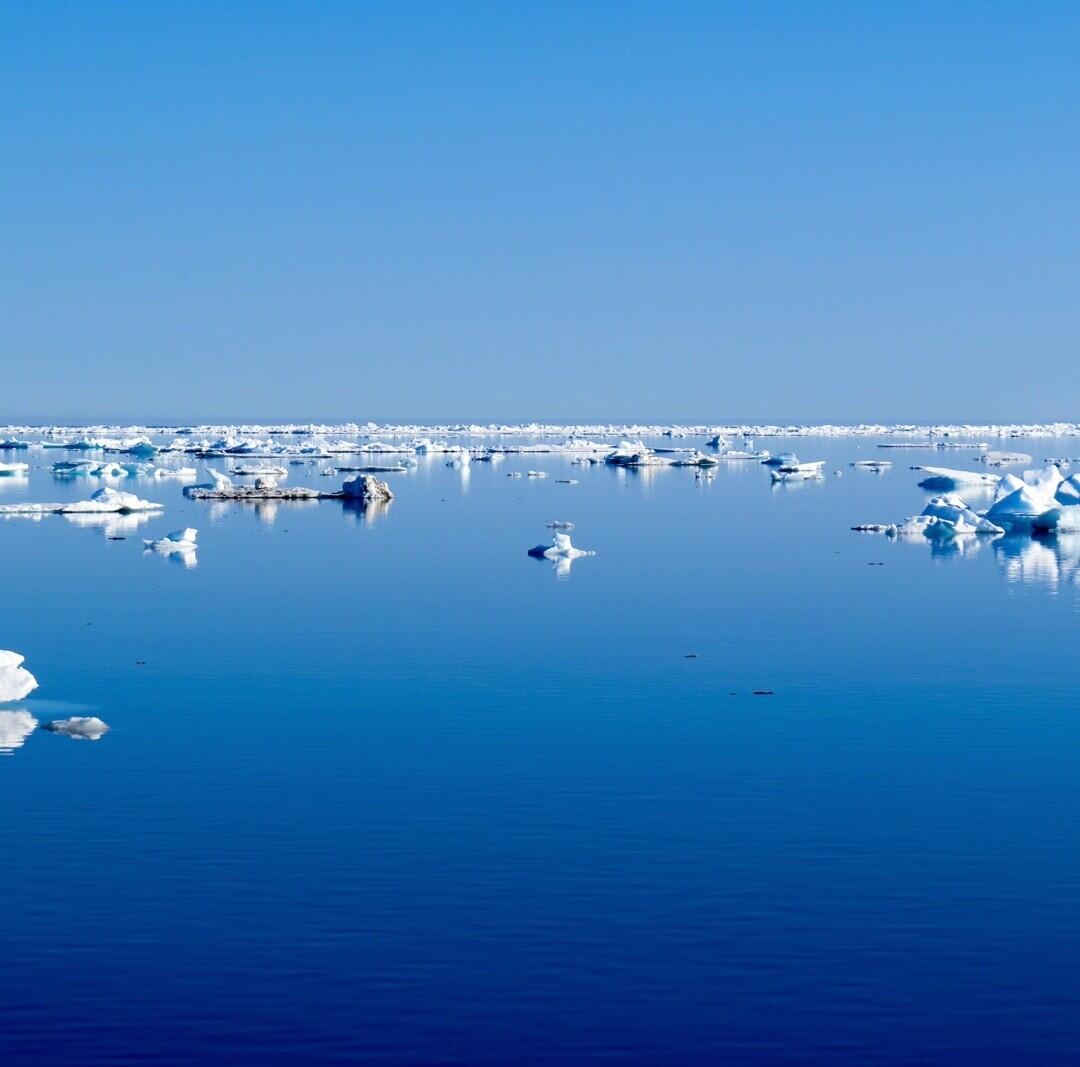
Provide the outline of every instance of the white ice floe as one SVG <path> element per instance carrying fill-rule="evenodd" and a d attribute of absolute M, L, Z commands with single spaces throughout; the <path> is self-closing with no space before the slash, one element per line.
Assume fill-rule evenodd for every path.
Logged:
<path fill-rule="evenodd" d="M 973 486 L 996 487 L 1001 480 L 1001 476 L 972 471 L 926 466 L 915 466 L 914 470 L 923 472 L 929 476 L 919 483 L 920 487 L 930 489 L 949 490 L 964 486 Z"/>
<path fill-rule="evenodd" d="M 824 460 L 801 463 L 787 463 L 773 467 L 771 471 L 771 477 L 774 482 L 814 480 L 822 479 L 824 476 L 823 472 Z"/>
<path fill-rule="evenodd" d="M 704 453 L 699 450 L 693 450 L 688 454 L 680 457 L 672 461 L 671 465 L 677 467 L 714 467 L 718 465 L 719 461 L 719 457 Z"/>
<path fill-rule="evenodd" d="M 923 534 L 928 537 L 958 537 L 985 534 L 999 536 L 1005 532 L 1002 527 L 975 512 L 961 497 L 951 494 L 931 498 L 920 515 L 909 519 L 897 527 L 896 533 L 901 536 Z"/>
<path fill-rule="evenodd" d="M 616 449 L 607 454 L 604 461 L 610 465 L 626 467 L 664 466 L 668 465 L 669 461 L 659 456 L 641 441 L 637 442 L 622 440 Z"/>
<path fill-rule="evenodd" d="M 1006 532 L 1004 528 L 974 510 L 959 496 L 952 493 L 930 498 L 920 515 L 909 518 L 898 524 L 864 523 L 852 528 L 859 532 L 885 533 L 891 536 L 906 538 L 925 537 L 934 540 L 949 540 L 981 535 L 1000 536 Z"/>
<path fill-rule="evenodd" d="M 288 472 L 286 468 L 281 466 L 268 464 L 248 464 L 235 466 L 230 469 L 230 475 L 245 477 L 269 477 L 277 479 L 283 479 L 287 477 Z"/>
<path fill-rule="evenodd" d="M 166 467 L 155 467 L 153 471 L 152 477 L 157 480 L 175 479 L 178 480 L 190 480 L 197 477 L 197 468 L 189 467 L 170 468 Z"/>
<path fill-rule="evenodd" d="M 976 461 L 995 466 L 1013 465 L 1030 463 L 1032 459 L 1031 455 L 1017 452 L 995 451 L 986 451 L 976 457 Z"/>
<path fill-rule="evenodd" d="M 25 463 L 0 463 L 0 477 L 22 477 L 26 475 L 29 469 L 29 464 Z"/>
<path fill-rule="evenodd" d="M 93 493 L 89 500 L 76 502 L 62 506 L 59 510 L 64 514 L 87 512 L 132 512 L 162 510 L 164 505 L 141 499 L 134 494 L 121 491 L 111 487 L 105 487 Z"/>
<path fill-rule="evenodd" d="M 12 651 L 0 650 L 0 704 L 23 699 L 32 691 L 37 688 L 38 683 L 32 674 L 23 666 L 25 657 Z"/>
<path fill-rule="evenodd" d="M 862 470 L 867 470 L 875 472 L 882 472 L 887 470 L 892 467 L 892 461 L 884 460 L 857 460 L 849 464 L 854 468 Z"/>
<path fill-rule="evenodd" d="M 197 530 L 193 528 L 186 528 L 174 531 L 159 539 L 144 540 L 144 544 L 149 549 L 162 554 L 187 553 L 194 553 L 197 548 Z"/>
<path fill-rule="evenodd" d="M 12 711 L 0 711 L 0 754 L 9 755 L 24 744 L 26 739 L 38 727 L 38 722 L 31 713 L 25 710 L 16 710 Z"/>
<path fill-rule="evenodd" d="M 83 514 L 96 514 L 115 513 L 122 514 L 163 510 L 163 505 L 141 499 L 133 494 L 106 487 L 95 492 L 89 500 L 78 501 L 70 503 L 25 503 L 0 505 L 0 515 L 24 515 L 39 516 L 47 514 L 61 514 L 68 516 Z"/>
<path fill-rule="evenodd" d="M 66 719 L 49 721 L 43 725 L 43 729 L 79 740 L 97 741 L 109 730 L 109 726 L 100 718 L 93 716 L 74 716 Z"/>
<path fill-rule="evenodd" d="M 528 554 L 533 557 L 547 559 L 553 561 L 556 566 L 556 572 L 561 578 L 569 574 L 571 564 L 574 560 L 595 555 L 594 551 L 581 550 L 572 545 L 569 533 L 562 530 L 555 530 L 550 545 L 538 545 L 528 550 Z"/>

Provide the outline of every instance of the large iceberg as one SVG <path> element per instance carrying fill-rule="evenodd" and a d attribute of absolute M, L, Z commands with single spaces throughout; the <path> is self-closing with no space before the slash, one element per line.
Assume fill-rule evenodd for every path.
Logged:
<path fill-rule="evenodd" d="M 0 704 L 23 699 L 38 686 L 37 680 L 23 665 L 25 657 L 12 651 L 0 650 Z"/>

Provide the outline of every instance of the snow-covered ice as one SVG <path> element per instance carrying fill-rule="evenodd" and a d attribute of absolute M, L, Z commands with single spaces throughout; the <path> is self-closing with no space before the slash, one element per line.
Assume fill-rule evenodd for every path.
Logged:
<path fill-rule="evenodd" d="M 0 650 L 0 704 L 23 699 L 39 685 L 34 677 L 23 665 L 25 657 L 18 653 L 6 650 Z"/>

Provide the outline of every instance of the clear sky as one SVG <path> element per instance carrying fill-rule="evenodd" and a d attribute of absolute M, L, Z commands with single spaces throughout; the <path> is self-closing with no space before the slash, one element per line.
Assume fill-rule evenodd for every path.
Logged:
<path fill-rule="evenodd" d="M 1044 3 L 475 3 L 3 2 L 0 38 L 0 419 L 834 420 L 1080 419 L 1080 5 Z"/>

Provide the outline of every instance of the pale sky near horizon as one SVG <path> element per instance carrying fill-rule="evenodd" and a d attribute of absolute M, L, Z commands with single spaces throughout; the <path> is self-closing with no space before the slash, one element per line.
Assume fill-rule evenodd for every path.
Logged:
<path fill-rule="evenodd" d="M 3 224 L 0 420 L 551 420 L 791 421 L 1080 419 L 1077 177 L 1080 171 L 1080 7 L 1071 4 L 841 3 L 5 3 L 0 38 L 0 178 Z"/>

